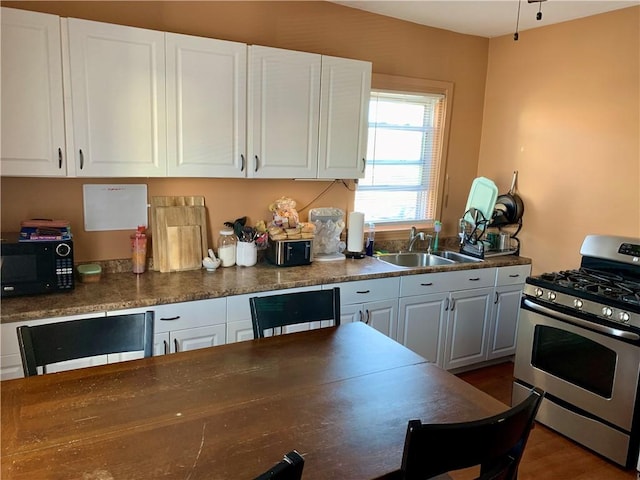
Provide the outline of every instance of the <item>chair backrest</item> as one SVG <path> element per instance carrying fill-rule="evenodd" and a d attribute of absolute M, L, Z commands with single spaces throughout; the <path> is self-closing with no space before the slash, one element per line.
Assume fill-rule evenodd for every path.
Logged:
<path fill-rule="evenodd" d="M 150 357 L 153 352 L 153 331 L 154 311 L 148 311 L 141 313 L 83 319 L 33 326 L 21 326 L 17 328 L 18 339 L 25 377 L 38 374 L 37 367 L 42 366 L 45 374 L 47 365 L 58 362 L 106 354 L 136 351 L 144 351 L 144 357 Z"/>
<path fill-rule="evenodd" d="M 254 338 L 263 338 L 265 330 L 296 324 L 315 321 L 333 321 L 333 325 L 338 326 L 340 322 L 340 289 L 336 287 L 329 290 L 317 290 L 250 298 L 250 303 L 254 334 Z"/>
<path fill-rule="evenodd" d="M 405 442 L 400 477 L 405 480 L 424 480 L 444 473 L 480 465 L 480 480 L 516 479 L 518 467 L 531 429 L 544 394 L 542 390 L 535 388 L 523 402 L 498 415 L 476 421 L 447 424 L 422 424 L 420 420 L 409 421 Z"/>
<path fill-rule="evenodd" d="M 282 460 L 271 468 L 254 479 L 255 480 L 301 480 L 304 463 L 304 459 L 297 451 L 293 450 L 285 455 Z"/>

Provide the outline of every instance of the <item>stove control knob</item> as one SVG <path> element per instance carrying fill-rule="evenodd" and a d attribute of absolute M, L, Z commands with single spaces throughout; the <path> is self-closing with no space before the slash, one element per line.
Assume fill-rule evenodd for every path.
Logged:
<path fill-rule="evenodd" d="M 629 313 L 623 311 L 621 312 L 620 312 L 618 316 L 620 321 L 623 323 L 629 323 L 630 317 Z"/>
<path fill-rule="evenodd" d="M 611 317 L 613 313 L 613 312 L 612 308 L 606 306 L 602 308 L 602 312 L 603 316 L 607 317 Z"/>
<path fill-rule="evenodd" d="M 552 291 L 548 292 L 547 296 L 550 301 L 555 301 L 556 297 L 556 293 Z"/>
<path fill-rule="evenodd" d="M 583 305 L 583 301 L 580 299 L 574 299 L 573 304 L 575 308 L 579 310 L 582 309 Z"/>
<path fill-rule="evenodd" d="M 536 297 L 542 297 L 542 296 L 544 292 L 541 288 L 537 287 L 536 286 L 535 293 L 534 291 Z"/>

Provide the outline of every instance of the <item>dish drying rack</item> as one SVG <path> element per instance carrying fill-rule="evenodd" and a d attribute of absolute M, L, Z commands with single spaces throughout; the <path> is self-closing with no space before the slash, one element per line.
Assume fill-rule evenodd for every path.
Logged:
<path fill-rule="evenodd" d="M 516 236 L 522 226 L 521 221 L 514 235 L 510 233 L 510 240 L 515 240 L 515 247 L 504 250 L 499 250 L 491 249 L 490 242 L 484 239 L 487 228 L 491 227 L 492 219 L 487 219 L 481 211 L 474 208 L 469 208 L 460 220 L 460 229 L 459 233 L 460 239 L 460 253 L 465 254 L 479 258 L 484 258 L 511 255 L 518 255 L 520 250 L 520 241 Z"/>

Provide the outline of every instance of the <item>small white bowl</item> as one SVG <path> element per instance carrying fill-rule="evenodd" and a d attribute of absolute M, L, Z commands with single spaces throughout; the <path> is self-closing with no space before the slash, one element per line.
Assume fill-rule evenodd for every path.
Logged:
<path fill-rule="evenodd" d="M 208 271 L 212 272 L 216 270 L 219 267 L 220 263 L 220 259 L 217 259 L 217 257 L 214 261 L 213 259 L 209 257 L 205 257 L 202 262 L 203 267 Z"/>

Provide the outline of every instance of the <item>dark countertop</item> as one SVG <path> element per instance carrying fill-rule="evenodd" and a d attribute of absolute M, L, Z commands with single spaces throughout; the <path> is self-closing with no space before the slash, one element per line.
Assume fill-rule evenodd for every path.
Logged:
<path fill-rule="evenodd" d="M 99 282 L 91 283 L 76 283 L 75 289 L 70 292 L 2 299 L 0 323 L 6 323 L 103 311 L 109 311 L 222 297 L 266 291 L 350 281 L 438 272 L 530 264 L 529 258 L 512 255 L 489 258 L 479 263 L 460 263 L 443 266 L 410 268 L 396 267 L 371 257 L 325 262 L 314 262 L 310 265 L 291 267 L 277 267 L 263 261 L 252 267 L 221 267 L 213 272 L 208 272 L 204 269 L 184 272 L 162 273 L 151 270 L 140 275 L 130 273 L 103 273 Z"/>

